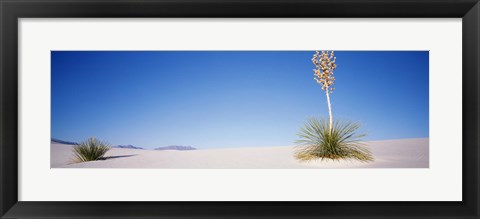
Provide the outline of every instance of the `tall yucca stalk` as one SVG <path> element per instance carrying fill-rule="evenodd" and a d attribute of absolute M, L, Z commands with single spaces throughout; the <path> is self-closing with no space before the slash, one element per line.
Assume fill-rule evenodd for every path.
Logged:
<path fill-rule="evenodd" d="M 333 127 L 333 119 L 331 102 L 330 98 L 330 94 L 333 92 L 334 88 L 333 86 L 335 81 L 335 77 L 333 75 L 334 71 L 337 67 L 335 62 L 336 58 L 333 51 L 321 51 L 323 52 L 316 51 L 312 58 L 312 62 L 315 66 L 314 73 L 314 80 L 322 86 L 322 90 L 324 90 L 327 98 L 327 102 L 329 114 L 329 130 L 331 134 Z"/>

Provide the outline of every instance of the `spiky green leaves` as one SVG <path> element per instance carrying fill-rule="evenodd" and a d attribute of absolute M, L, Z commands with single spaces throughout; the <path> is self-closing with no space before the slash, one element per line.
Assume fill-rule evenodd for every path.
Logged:
<path fill-rule="evenodd" d="M 348 122 L 343 122 L 335 121 L 331 132 L 330 133 L 328 121 L 322 119 L 310 118 L 300 130 L 299 134 L 300 140 L 296 141 L 297 144 L 295 154 L 296 158 L 302 161 L 317 159 L 331 159 L 335 160 L 340 159 L 355 159 L 364 162 L 374 161 L 374 159 L 369 149 L 361 140 L 366 134 L 358 134 L 357 132 L 360 127 L 360 123 Z"/>
<path fill-rule="evenodd" d="M 111 147 L 107 144 L 94 138 L 90 138 L 85 141 L 78 144 L 73 147 L 73 151 L 75 159 L 76 162 L 80 162 L 93 161 L 101 159 L 110 148 Z"/>

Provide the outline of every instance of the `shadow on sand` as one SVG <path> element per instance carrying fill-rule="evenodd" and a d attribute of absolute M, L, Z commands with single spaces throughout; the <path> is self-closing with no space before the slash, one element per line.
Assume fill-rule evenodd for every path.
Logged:
<path fill-rule="evenodd" d="M 124 155 L 110 156 L 101 158 L 100 160 L 107 160 L 112 159 L 123 158 L 128 157 L 137 156 L 137 154 L 132 154 L 134 155 Z"/>

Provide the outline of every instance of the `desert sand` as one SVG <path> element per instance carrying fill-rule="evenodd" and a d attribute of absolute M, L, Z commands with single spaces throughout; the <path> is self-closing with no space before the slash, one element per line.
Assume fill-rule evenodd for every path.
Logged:
<path fill-rule="evenodd" d="M 162 151 L 131 149 L 113 148 L 107 152 L 105 160 L 94 161 L 79 163 L 72 163 L 73 154 L 71 145 L 51 143 L 51 168 L 168 168 L 191 169 L 295 169 L 318 168 L 429 168 L 429 138 L 419 138 L 414 139 L 387 140 L 366 142 L 369 146 L 373 154 L 375 161 L 367 163 L 351 160 L 331 161 L 333 160 L 318 160 L 307 162 L 300 162 L 294 158 L 294 146 L 271 147 L 230 148 L 218 149 L 206 149 L 183 151 L 166 150 Z"/>

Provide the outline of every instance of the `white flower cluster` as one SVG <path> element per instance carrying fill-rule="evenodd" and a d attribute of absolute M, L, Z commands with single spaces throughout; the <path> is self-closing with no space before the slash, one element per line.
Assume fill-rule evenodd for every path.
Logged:
<path fill-rule="evenodd" d="M 315 66 L 314 73 L 314 80 L 322 86 L 322 90 L 332 93 L 334 89 L 333 84 L 334 86 L 335 78 L 333 75 L 334 71 L 337 67 L 335 63 L 336 59 L 334 55 L 334 51 L 321 51 L 323 52 L 316 51 L 312 58 L 312 62 Z"/>

